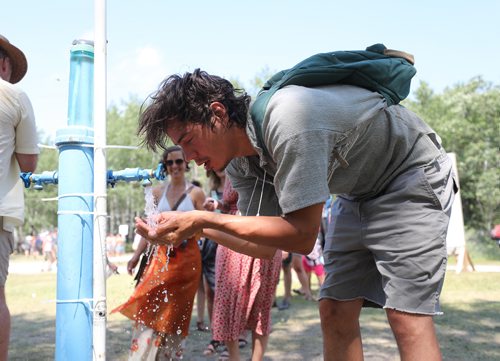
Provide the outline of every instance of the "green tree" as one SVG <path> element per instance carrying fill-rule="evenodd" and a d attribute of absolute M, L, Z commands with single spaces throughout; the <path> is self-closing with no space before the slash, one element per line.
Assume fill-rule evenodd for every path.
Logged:
<path fill-rule="evenodd" d="M 500 221 L 499 211 L 500 189 L 500 159 L 499 146 L 500 124 L 500 87 L 485 81 L 479 76 L 464 84 L 458 84 L 444 90 L 442 94 L 434 94 L 427 83 L 422 83 L 415 93 L 415 100 L 404 103 L 429 123 L 442 138 L 444 147 L 447 151 L 456 153 L 464 215 L 464 219 L 467 226 L 480 229 L 485 232 L 491 229 L 492 225 Z"/>
<path fill-rule="evenodd" d="M 57 226 L 57 185 L 45 185 L 42 190 L 35 190 L 33 187 L 24 191 L 25 201 L 25 225 L 19 230 L 21 235 L 27 234 L 33 232 L 39 232 L 44 229 L 51 229 Z M 51 146 L 47 147 L 41 147 L 39 157 L 36 174 L 47 170 L 48 172 L 57 171 L 58 157 L 58 150 Z M 51 144 L 52 140 L 47 136 L 42 144 Z M 43 139 L 41 133 L 38 139 Z"/>

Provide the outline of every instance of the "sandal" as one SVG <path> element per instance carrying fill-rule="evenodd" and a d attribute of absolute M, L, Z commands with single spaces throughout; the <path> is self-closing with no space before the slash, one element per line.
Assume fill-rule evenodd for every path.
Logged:
<path fill-rule="evenodd" d="M 243 339 L 239 339 L 238 341 L 238 345 L 240 349 L 244 348 L 248 343 L 247 340 Z"/>
<path fill-rule="evenodd" d="M 227 349 L 223 351 L 220 355 L 218 359 L 218 361 L 229 361 L 229 353 Z"/>
<path fill-rule="evenodd" d="M 209 330 L 210 329 L 206 326 L 205 325 L 203 321 L 199 321 L 197 322 L 196 323 L 196 329 L 199 331 L 204 332 L 208 332 Z"/>
<path fill-rule="evenodd" d="M 305 292 L 300 289 L 293 289 L 293 292 L 297 294 L 298 295 L 305 296 Z"/>
<path fill-rule="evenodd" d="M 164 352 L 162 356 L 164 357 L 161 359 L 165 359 L 173 361 L 179 361 L 183 359 L 183 349 L 179 349 L 179 350 L 175 352 L 173 358 L 171 353 L 167 351 Z"/>
<path fill-rule="evenodd" d="M 173 358 L 173 360 L 178 361 L 182 360 L 183 358 L 183 349 L 181 349 L 175 352 L 175 358 Z"/>
<path fill-rule="evenodd" d="M 204 351 L 203 350 L 203 355 L 206 356 L 211 356 L 216 354 L 219 347 L 222 346 L 222 342 L 214 340 L 211 340 Z"/>
<path fill-rule="evenodd" d="M 283 299 L 282 303 L 278 306 L 278 310 L 285 310 L 289 308 L 290 306 L 290 301 L 286 299 Z"/>

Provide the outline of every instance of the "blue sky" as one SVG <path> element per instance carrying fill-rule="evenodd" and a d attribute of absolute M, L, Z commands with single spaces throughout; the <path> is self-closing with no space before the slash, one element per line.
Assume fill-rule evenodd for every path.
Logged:
<path fill-rule="evenodd" d="M 232 1 L 224 0 L 199 1 L 191 0 L 107 0 L 107 54 L 108 104 L 120 105 L 134 95 L 143 100 L 168 75 L 200 68 L 214 74 L 236 79 L 245 84 L 263 69 L 282 70 L 315 53 L 337 50 L 363 49 L 375 43 L 383 43 L 389 48 L 407 51 L 415 55 L 417 72 L 412 84 L 412 92 L 424 80 L 438 93 L 446 87 L 465 82 L 478 75 L 496 84 L 500 84 L 500 0 L 441 0 L 399 1 L 275 0 Z M 19 84 L 31 98 L 39 127 L 53 137 L 55 130 L 66 126 L 69 82 L 69 53 L 73 39 L 93 39 L 94 21 L 94 0 L 16 0 L 4 4 L 0 13 L 0 33 L 25 52 L 28 58 L 29 68 L 27 75 Z"/>

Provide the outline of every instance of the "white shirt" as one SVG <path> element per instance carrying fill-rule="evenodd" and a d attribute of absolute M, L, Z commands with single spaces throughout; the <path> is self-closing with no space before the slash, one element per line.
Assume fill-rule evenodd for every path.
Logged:
<path fill-rule="evenodd" d="M 23 183 L 19 176 L 20 168 L 14 153 L 31 154 L 39 154 L 36 127 L 32 105 L 27 95 L 15 85 L 0 79 L 0 216 L 4 217 L 4 230 L 12 231 L 14 226 L 21 225 L 24 221 L 24 202 Z"/>

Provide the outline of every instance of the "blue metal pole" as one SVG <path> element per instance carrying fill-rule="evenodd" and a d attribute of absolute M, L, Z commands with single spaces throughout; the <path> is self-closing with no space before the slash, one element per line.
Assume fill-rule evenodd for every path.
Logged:
<path fill-rule="evenodd" d="M 73 360 L 92 360 L 93 280 L 93 177 L 94 172 L 93 131 L 93 74 L 94 48 L 90 41 L 74 41 L 70 53 L 70 75 L 68 109 L 68 127 L 57 131 L 56 136 L 56 144 L 59 148 L 58 192 L 59 196 L 58 209 L 58 262 L 57 285 L 56 327 L 56 350 L 55 359 L 60 361 Z"/>

